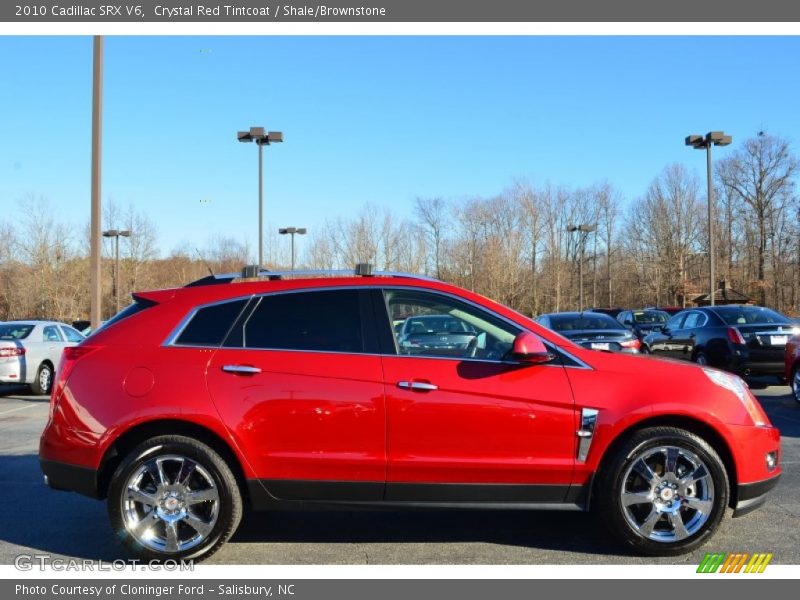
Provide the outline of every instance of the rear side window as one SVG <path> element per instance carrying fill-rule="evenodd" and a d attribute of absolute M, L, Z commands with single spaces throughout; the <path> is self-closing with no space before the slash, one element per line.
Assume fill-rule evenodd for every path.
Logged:
<path fill-rule="evenodd" d="M 48 342 L 63 342 L 63 336 L 59 331 L 58 327 L 54 326 L 45 326 L 43 329 L 43 341 Z"/>
<path fill-rule="evenodd" d="M 364 347 L 358 290 L 332 290 L 270 295 L 262 297 L 258 305 L 244 325 L 243 342 L 246 348 L 339 352 L 364 352 Z"/>
<path fill-rule="evenodd" d="M 208 306 L 199 309 L 184 328 L 175 341 L 176 345 L 205 346 L 220 346 L 247 302 L 247 298 Z"/>

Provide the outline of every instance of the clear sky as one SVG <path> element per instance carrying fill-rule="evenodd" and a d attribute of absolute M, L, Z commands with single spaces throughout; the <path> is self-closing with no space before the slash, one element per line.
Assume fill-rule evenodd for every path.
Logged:
<path fill-rule="evenodd" d="M 703 175 L 703 156 L 683 146 L 684 135 L 722 129 L 740 141 L 762 129 L 787 137 L 796 145 L 800 132 L 800 38 L 786 37 L 178 37 L 106 37 L 103 198 L 124 206 L 134 203 L 157 224 L 162 254 L 184 241 L 203 246 L 214 234 L 240 237 L 255 247 L 257 208 L 257 148 L 236 142 L 236 131 L 256 124 L 284 132 L 286 143 L 265 148 L 265 198 L 267 226 L 319 226 L 325 219 L 358 212 L 365 203 L 390 207 L 399 216 L 410 216 L 416 196 L 455 198 L 496 195 L 516 179 L 577 187 L 608 179 L 629 199 L 637 197 L 665 165 L 679 160 Z M 89 218 L 92 45 L 90 37 L 2 37 L 0 45 L 0 219 L 18 219 L 20 200 L 30 195 L 47 198 L 56 217 L 82 228 Z"/>

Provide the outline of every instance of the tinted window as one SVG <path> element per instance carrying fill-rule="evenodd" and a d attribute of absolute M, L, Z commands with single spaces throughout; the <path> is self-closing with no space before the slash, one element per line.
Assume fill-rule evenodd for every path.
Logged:
<path fill-rule="evenodd" d="M 342 352 L 364 352 L 364 346 L 360 314 L 358 290 L 333 290 L 269 295 L 262 297 L 257 307 L 244 325 L 244 345 L 249 348 Z"/>
<path fill-rule="evenodd" d="M 618 330 L 624 329 L 619 322 L 607 315 L 599 313 L 583 313 L 574 315 L 566 314 L 550 315 L 551 328 L 555 331 L 559 332 L 564 331 L 589 330 L 610 329 Z"/>
<path fill-rule="evenodd" d="M 99 326 L 97 330 L 105 329 L 120 321 L 136 314 L 156 304 L 155 302 L 134 296 L 134 302 L 119 312 L 110 319 Z"/>
<path fill-rule="evenodd" d="M 403 323 L 402 328 L 393 327 L 396 349 L 399 354 L 495 360 L 502 360 L 508 353 L 519 330 L 492 314 L 450 297 L 431 293 L 406 290 L 387 290 L 384 295 L 392 323 Z"/>
<path fill-rule="evenodd" d="M 788 318 L 776 312 L 766 308 L 753 306 L 722 306 L 715 309 L 726 324 L 731 325 L 770 324 L 791 324 Z"/>
<path fill-rule="evenodd" d="M 634 319 L 637 324 L 649 324 L 658 325 L 666 323 L 669 317 L 667 313 L 659 311 L 638 311 L 633 313 Z"/>
<path fill-rule="evenodd" d="M 34 327 L 34 325 L 26 324 L 0 324 L 0 339 L 9 340 L 18 340 L 25 339 L 30 334 Z"/>
<path fill-rule="evenodd" d="M 70 327 L 62 326 L 62 331 L 68 342 L 80 343 L 85 338 L 78 331 Z"/>
<path fill-rule="evenodd" d="M 687 313 L 682 312 L 673 316 L 667 323 L 667 328 L 672 329 L 679 329 L 683 320 L 686 316 Z"/>
<path fill-rule="evenodd" d="M 706 324 L 707 318 L 703 313 L 697 312 L 690 312 L 686 318 L 683 324 L 683 328 L 686 329 L 701 327 Z"/>
<path fill-rule="evenodd" d="M 198 310 L 176 340 L 175 344 L 184 345 L 217 346 L 221 344 L 228 332 L 246 304 L 247 300 L 238 300 L 205 307 Z"/>

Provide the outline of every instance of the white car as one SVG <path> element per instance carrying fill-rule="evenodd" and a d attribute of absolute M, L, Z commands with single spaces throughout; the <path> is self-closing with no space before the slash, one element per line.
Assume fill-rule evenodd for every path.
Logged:
<path fill-rule="evenodd" d="M 50 394 L 54 374 L 64 348 L 76 345 L 85 339 L 77 330 L 63 323 L 51 321 L 32 321 L 14 321 L 0 323 L 0 383 L 11 383 L 28 384 L 34 394 Z"/>

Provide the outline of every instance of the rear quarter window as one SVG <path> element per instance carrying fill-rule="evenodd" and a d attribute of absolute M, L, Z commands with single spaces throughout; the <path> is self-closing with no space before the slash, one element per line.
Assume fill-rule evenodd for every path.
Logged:
<path fill-rule="evenodd" d="M 197 310 L 175 340 L 174 345 L 201 346 L 218 346 L 222 344 L 231 328 L 241 313 L 247 302 L 246 298 L 203 307 Z"/>

